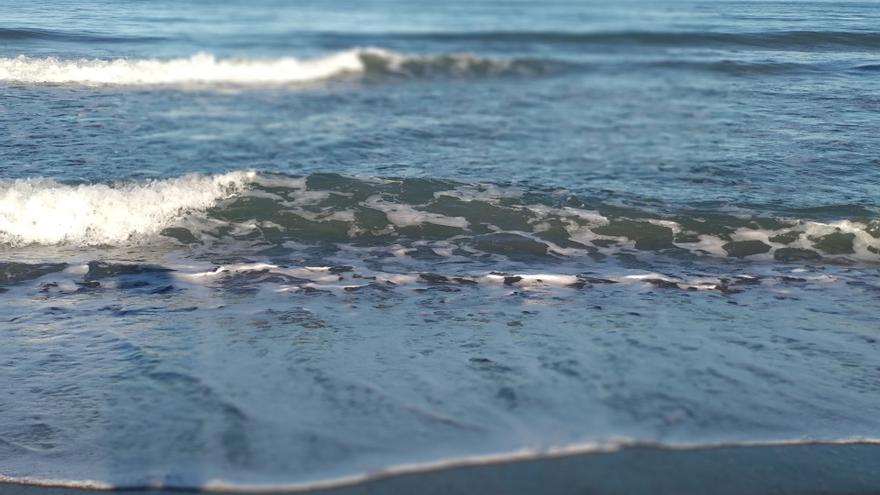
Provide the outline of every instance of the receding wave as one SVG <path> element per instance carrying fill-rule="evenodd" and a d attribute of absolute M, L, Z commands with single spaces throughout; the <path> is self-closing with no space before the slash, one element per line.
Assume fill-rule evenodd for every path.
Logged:
<path fill-rule="evenodd" d="M 122 85 L 203 84 L 282 84 L 318 81 L 346 75 L 383 75 L 422 76 L 439 75 L 462 76 L 542 72 L 550 68 L 552 64 L 530 59 L 491 59 L 468 54 L 407 55 L 376 48 L 358 48 L 313 58 L 286 57 L 270 59 L 220 58 L 204 53 L 183 58 L 161 59 L 66 59 L 51 57 L 42 58 L 25 56 L 0 59 L 0 81 L 31 83 L 64 83 Z"/>
<path fill-rule="evenodd" d="M 816 211 L 812 218 L 758 215 L 733 215 L 719 211 L 701 210 L 659 213 L 581 197 L 565 190 L 549 191 L 429 179 L 360 179 L 331 174 L 316 174 L 300 177 L 242 171 L 210 176 L 194 175 L 171 179 L 100 184 L 66 185 L 38 178 L 0 182 L 0 243 L 15 246 L 64 244 L 73 245 L 117 245 L 165 238 L 188 245 L 238 241 L 262 245 L 295 243 L 394 247 L 400 251 L 432 256 L 593 257 L 642 252 L 809 262 L 831 259 L 880 261 L 880 222 L 867 211 L 860 218 L 827 217 Z"/>

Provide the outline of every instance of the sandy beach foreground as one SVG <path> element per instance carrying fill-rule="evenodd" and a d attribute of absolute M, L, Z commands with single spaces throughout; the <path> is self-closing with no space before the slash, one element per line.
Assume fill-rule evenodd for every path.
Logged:
<path fill-rule="evenodd" d="M 403 494 L 656 494 L 880 494 L 880 445 L 871 443 L 846 443 L 683 448 L 631 447 L 612 452 L 569 455 L 475 465 L 464 465 L 400 474 L 380 475 L 362 482 L 329 484 L 320 489 L 269 487 L 263 489 L 215 488 L 211 492 L 234 493 L 304 493 L 326 495 Z M 0 485 L 0 493 L 12 495 L 83 495 L 104 491 L 75 488 L 26 485 L 13 483 Z M 118 491 L 129 494 L 165 494 L 201 491 L 187 488 L 161 489 L 130 488 Z"/>

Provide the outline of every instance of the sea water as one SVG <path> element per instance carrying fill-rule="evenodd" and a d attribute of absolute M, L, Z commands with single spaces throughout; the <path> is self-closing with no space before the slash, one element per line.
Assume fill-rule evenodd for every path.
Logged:
<path fill-rule="evenodd" d="M 671 445 L 870 440 L 880 431 L 880 124 L 880 7 L 872 2 L 591 1 L 147 2 L 1 0 L 0 5 L 0 474 L 6 479 L 104 486 L 300 485 L 417 463 L 591 446 L 601 449 L 637 442 Z"/>

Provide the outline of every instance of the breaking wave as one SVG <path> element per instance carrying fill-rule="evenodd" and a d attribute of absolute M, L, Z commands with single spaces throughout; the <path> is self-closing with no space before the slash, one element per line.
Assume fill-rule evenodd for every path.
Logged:
<path fill-rule="evenodd" d="M 34 244 L 62 244 L 89 245 L 118 244 L 158 233 L 163 227 L 191 211 L 204 209 L 240 190 L 253 176 L 252 172 L 243 171 L 213 176 L 193 175 L 170 179 L 112 184 L 87 184 L 73 185 L 63 184 L 47 179 L 23 179 L 0 182 L 0 243 L 15 246 Z"/>
<path fill-rule="evenodd" d="M 407 55 L 376 48 L 357 48 L 313 58 L 284 57 L 271 59 L 219 58 L 211 54 L 201 53 L 182 58 L 162 59 L 67 59 L 52 57 L 41 58 L 25 56 L 0 58 L 0 81 L 28 83 L 65 83 L 111 85 L 225 84 L 240 85 L 305 83 L 349 75 L 372 75 L 428 76 L 432 75 L 471 76 L 541 72 L 550 68 L 552 64 L 530 59 L 491 59 L 468 54 Z"/>
<path fill-rule="evenodd" d="M 600 259 L 613 254 L 654 252 L 668 254 L 810 262 L 826 259 L 880 261 L 880 222 L 875 218 L 830 218 L 817 213 L 812 219 L 762 215 L 741 215 L 701 210 L 659 213 L 578 196 L 566 190 L 548 191 L 481 183 L 468 183 L 422 178 L 394 179 L 354 178 L 333 174 L 313 174 L 305 177 L 239 171 L 216 175 L 195 175 L 159 180 L 70 185 L 37 178 L 0 182 L 0 243 L 10 246 L 45 245 L 121 245 L 163 239 L 187 245 L 241 242 L 263 246 L 289 243 L 386 247 L 414 255 L 568 258 L 589 257 Z"/>
<path fill-rule="evenodd" d="M 544 58 L 489 58 L 466 53 L 404 54 L 377 48 L 357 48 L 312 58 L 219 58 L 209 53 L 199 53 L 188 57 L 164 59 L 154 58 L 132 59 L 75 59 L 24 56 L 0 58 L 0 82 L 35 84 L 69 84 L 123 86 L 189 85 L 206 86 L 291 85 L 354 77 L 365 78 L 398 77 L 408 78 L 453 77 L 464 78 L 519 75 L 551 75 L 566 71 L 595 70 L 602 62 L 578 62 Z M 657 69 L 679 71 L 705 71 L 737 76 L 854 71 L 862 72 L 878 70 L 874 65 L 843 66 L 784 62 L 769 60 L 704 60 L 677 57 L 628 61 L 622 66 L 634 69 Z"/>

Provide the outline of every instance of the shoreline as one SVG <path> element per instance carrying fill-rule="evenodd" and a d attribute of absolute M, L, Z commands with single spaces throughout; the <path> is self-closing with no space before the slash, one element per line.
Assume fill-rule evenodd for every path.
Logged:
<path fill-rule="evenodd" d="M 202 487 L 113 487 L 96 483 L 91 487 L 58 486 L 64 482 L 48 480 L 40 484 L 23 481 L 0 481 L 0 493 L 12 495 L 82 495 L 106 493 L 165 495 L 180 493 L 358 495 L 375 494 L 535 494 L 539 493 L 578 494 L 750 494 L 880 494 L 880 443 L 873 440 L 854 440 L 843 442 L 775 442 L 698 446 L 635 444 L 613 448 L 594 446 L 589 451 L 566 448 L 528 455 L 524 452 L 400 466 L 373 473 L 355 475 L 331 480 L 285 485 L 239 485 L 211 482 Z"/>

